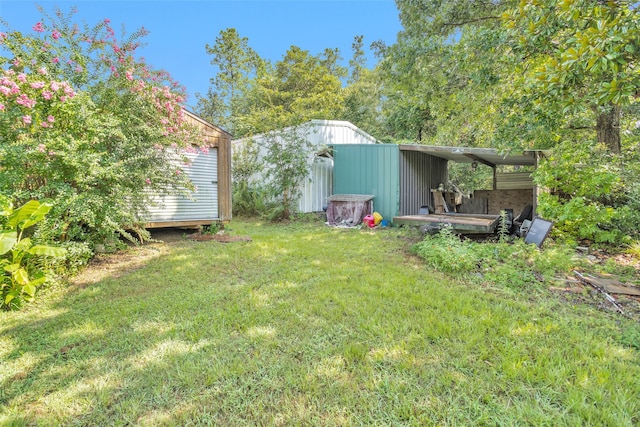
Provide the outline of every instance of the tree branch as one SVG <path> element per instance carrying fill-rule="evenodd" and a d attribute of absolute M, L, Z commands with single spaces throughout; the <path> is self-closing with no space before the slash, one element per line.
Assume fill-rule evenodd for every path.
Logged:
<path fill-rule="evenodd" d="M 483 17 L 472 19 L 466 20 L 461 22 L 453 23 L 444 23 L 441 25 L 448 26 L 452 26 L 457 27 L 473 23 L 494 19 L 501 19 L 501 17 L 499 16 L 485 16 L 487 17 Z"/>

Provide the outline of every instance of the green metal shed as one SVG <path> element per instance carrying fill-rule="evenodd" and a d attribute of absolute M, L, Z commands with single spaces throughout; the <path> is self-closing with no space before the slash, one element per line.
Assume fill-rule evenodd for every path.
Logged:
<path fill-rule="evenodd" d="M 544 151 L 534 150 L 511 154 L 504 154 L 495 149 L 462 147 L 428 146 L 413 144 L 402 144 L 348 145 L 334 144 L 333 148 L 334 164 L 333 194 L 355 194 L 374 195 L 373 206 L 385 219 L 393 220 L 396 216 L 408 216 L 420 214 L 421 206 L 435 206 L 431 191 L 448 182 L 448 162 L 481 163 L 494 168 L 494 182 L 496 175 L 496 165 L 537 165 L 537 159 L 545 155 Z M 534 188 L 529 196 L 535 209 L 538 191 Z M 494 192 L 500 192 L 494 183 Z"/>
<path fill-rule="evenodd" d="M 395 216 L 417 214 L 422 205 L 432 205 L 430 190 L 447 181 L 447 160 L 435 157 L 428 154 L 411 150 L 405 150 L 403 146 L 392 144 L 358 145 L 343 145 L 337 144 L 333 146 L 334 166 L 334 194 L 370 194 L 375 196 L 373 202 L 374 210 L 378 212 L 386 219 L 390 220 Z"/>
<path fill-rule="evenodd" d="M 399 152 L 398 145 L 389 144 L 347 145 L 337 144 L 333 146 L 334 168 L 333 194 L 370 194 L 375 196 L 373 203 L 374 210 L 389 220 L 398 213 L 400 199 L 399 194 Z"/>

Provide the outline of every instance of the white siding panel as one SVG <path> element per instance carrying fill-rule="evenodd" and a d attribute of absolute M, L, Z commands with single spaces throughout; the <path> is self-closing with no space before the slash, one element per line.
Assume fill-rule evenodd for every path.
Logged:
<path fill-rule="evenodd" d="M 305 213 L 322 211 L 327 199 L 332 193 L 333 171 L 333 160 L 328 158 L 316 157 L 311 167 L 311 172 L 308 178 L 305 179 L 300 188 L 301 192 L 301 196 L 299 200 L 298 207 L 299 211 Z"/>
<path fill-rule="evenodd" d="M 207 153 L 187 153 L 186 156 L 192 161 L 192 165 L 184 169 L 190 179 L 197 189 L 189 198 L 182 196 L 164 194 L 154 197 L 159 204 L 150 208 L 150 217 L 149 222 L 176 221 L 201 220 L 215 220 L 219 219 L 218 206 L 218 192 L 217 149 L 213 148 Z"/>

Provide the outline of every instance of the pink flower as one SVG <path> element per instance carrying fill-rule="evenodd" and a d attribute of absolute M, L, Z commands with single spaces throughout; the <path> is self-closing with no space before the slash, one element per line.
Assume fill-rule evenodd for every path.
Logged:
<path fill-rule="evenodd" d="M 59 83 L 55 81 L 52 81 L 50 85 L 51 90 L 55 92 L 59 90 Z"/>
<path fill-rule="evenodd" d="M 46 146 L 43 144 L 39 144 L 38 147 L 38 151 L 43 152 L 43 153 L 46 152 Z"/>
<path fill-rule="evenodd" d="M 32 117 L 29 115 L 24 115 L 26 116 L 22 116 L 22 120 L 24 124 L 31 124 L 32 120 Z"/>
<path fill-rule="evenodd" d="M 52 33 L 52 37 L 57 40 L 58 39 L 59 39 L 61 35 L 59 31 L 55 30 Z"/>
<path fill-rule="evenodd" d="M 47 72 L 46 68 L 42 67 L 40 69 L 39 67 L 38 73 L 42 75 L 46 75 L 47 73 Z"/>
<path fill-rule="evenodd" d="M 180 175 L 181 173 L 181 171 L 182 170 L 178 169 L 175 171 L 176 175 Z"/>
<path fill-rule="evenodd" d="M 56 153 L 53 151 L 49 151 L 48 154 L 50 156 L 55 156 Z"/>
<path fill-rule="evenodd" d="M 52 62 L 56 64 L 58 64 L 60 60 L 58 59 L 60 58 L 57 57 L 53 58 Z"/>
<path fill-rule="evenodd" d="M 17 67 L 18 66 L 20 66 L 21 62 L 18 58 L 15 58 L 13 61 L 13 65 Z"/>
<path fill-rule="evenodd" d="M 0 111 L 4 111 L 5 109 L 5 105 L 1 103 L 0 104 Z"/>
<path fill-rule="evenodd" d="M 39 32 L 44 32 L 45 30 L 43 25 L 42 22 L 37 22 L 32 28 L 34 31 Z"/>
<path fill-rule="evenodd" d="M 132 81 L 133 79 L 133 72 L 131 70 L 127 70 L 129 71 L 126 71 L 125 76 L 127 80 Z"/>
<path fill-rule="evenodd" d="M 41 81 L 37 81 L 30 84 L 31 88 L 36 89 L 40 89 L 44 87 L 45 85 L 45 83 Z"/>
<path fill-rule="evenodd" d="M 47 122 L 52 123 L 53 123 L 55 119 L 54 118 L 52 115 L 49 115 L 47 118 Z"/>
<path fill-rule="evenodd" d="M 75 69 L 75 71 L 79 73 L 83 71 L 83 68 L 79 65 L 77 65 Z"/>
<path fill-rule="evenodd" d="M 32 108 L 36 105 L 36 101 L 31 99 L 27 96 L 25 94 L 21 94 L 16 100 L 16 104 L 17 103 L 24 106 L 28 108 Z"/>
<path fill-rule="evenodd" d="M 7 96 L 11 93 L 11 89 L 5 86 L 0 86 L 0 93 L 3 95 Z"/>
<path fill-rule="evenodd" d="M 43 90 L 42 93 L 42 95 L 45 100 L 49 100 L 53 97 L 53 93 L 47 90 Z"/>
<path fill-rule="evenodd" d="M 151 184 L 151 180 L 148 178 L 145 179 L 146 184 L 150 185 Z"/>
<path fill-rule="evenodd" d="M 25 73 L 20 73 L 18 76 L 18 80 L 23 83 L 26 83 L 27 79 L 27 77 Z"/>
<path fill-rule="evenodd" d="M 2 43 L 7 37 L 6 33 L 2 32 L 0 32 L 0 43 Z"/>
<path fill-rule="evenodd" d="M 45 122 L 41 122 L 41 126 L 44 128 L 47 128 L 52 126 L 49 123 Z"/>

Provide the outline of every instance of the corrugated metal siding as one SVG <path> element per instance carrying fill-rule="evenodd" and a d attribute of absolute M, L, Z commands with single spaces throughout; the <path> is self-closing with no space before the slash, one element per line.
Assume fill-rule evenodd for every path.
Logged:
<path fill-rule="evenodd" d="M 174 195 L 161 195 L 154 197 L 159 206 L 149 208 L 150 216 L 148 222 L 201 220 L 219 220 L 218 205 L 218 191 L 217 148 L 211 148 L 207 154 L 200 152 L 196 153 L 187 153 L 186 156 L 192 161 L 192 165 L 184 170 L 198 190 L 192 194 L 193 200 L 189 200 L 185 197 Z"/>
<path fill-rule="evenodd" d="M 425 205 L 434 206 L 432 196 L 431 189 L 436 189 L 440 183 L 446 184 L 448 177 L 447 160 L 438 158 L 427 154 L 415 151 L 400 151 L 400 215 L 413 215 L 418 214 L 421 206 Z"/>
<path fill-rule="evenodd" d="M 374 144 L 378 141 L 373 137 L 355 126 L 349 122 L 345 121 L 321 120 L 312 120 L 308 125 L 310 124 L 310 131 L 309 140 L 315 145 L 350 144 Z"/>
<path fill-rule="evenodd" d="M 496 173 L 496 189 L 499 190 L 522 189 L 533 189 L 534 185 L 532 177 L 530 172 L 509 172 L 507 173 Z"/>
<path fill-rule="evenodd" d="M 332 194 L 333 172 L 333 160 L 328 158 L 316 157 L 311 167 L 310 177 L 305 179 L 301 186 L 301 196 L 299 200 L 298 208 L 300 212 L 318 212 L 322 211 L 326 200 Z"/>
<path fill-rule="evenodd" d="M 371 194 L 375 196 L 373 202 L 375 211 L 379 212 L 384 218 L 390 219 L 394 216 L 398 215 L 400 186 L 399 181 L 399 149 L 397 145 L 391 144 L 381 144 L 377 145 L 334 145 L 334 194 Z"/>

